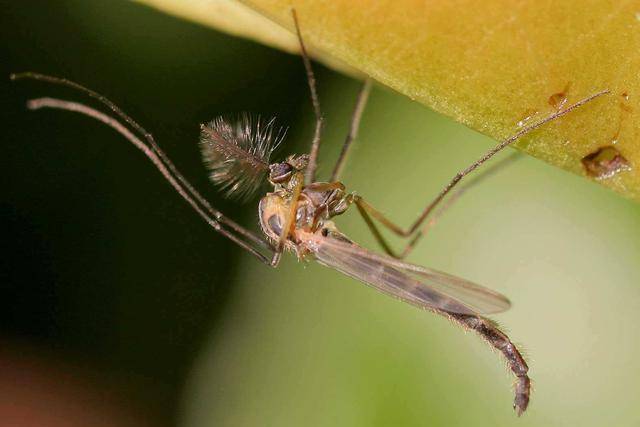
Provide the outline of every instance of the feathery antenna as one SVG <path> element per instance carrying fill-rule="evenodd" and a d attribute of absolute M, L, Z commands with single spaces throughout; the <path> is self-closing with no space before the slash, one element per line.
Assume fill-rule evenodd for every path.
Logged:
<path fill-rule="evenodd" d="M 210 171 L 210 179 L 223 190 L 226 196 L 246 200 L 251 197 L 263 182 L 269 168 L 269 160 L 272 153 L 282 141 L 286 133 L 284 128 L 274 128 L 275 118 L 263 122 L 260 117 L 242 113 L 235 122 L 223 117 L 219 117 L 205 125 L 201 125 L 200 147 L 205 164 Z"/>

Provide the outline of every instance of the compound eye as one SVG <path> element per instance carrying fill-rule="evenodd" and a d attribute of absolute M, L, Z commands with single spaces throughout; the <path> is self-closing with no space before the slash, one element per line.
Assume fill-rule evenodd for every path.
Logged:
<path fill-rule="evenodd" d="M 292 174 L 294 169 L 289 163 L 285 162 L 273 164 L 269 166 L 270 170 L 270 174 L 269 178 L 271 182 L 276 183 L 282 183 L 288 180 Z"/>
<path fill-rule="evenodd" d="M 267 222 L 270 228 L 276 235 L 280 235 L 282 232 L 282 227 L 281 223 L 280 218 L 277 214 L 275 214 L 268 218 Z"/>

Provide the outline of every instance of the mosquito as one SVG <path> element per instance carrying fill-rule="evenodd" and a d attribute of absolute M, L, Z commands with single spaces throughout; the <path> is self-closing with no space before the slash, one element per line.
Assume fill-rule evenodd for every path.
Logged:
<path fill-rule="evenodd" d="M 315 180 L 323 123 L 313 70 L 301 33 L 296 13 L 293 9 L 292 16 L 305 70 L 315 117 L 315 129 L 309 154 L 289 155 L 284 161 L 270 163 L 271 156 L 284 137 L 284 130 L 276 127 L 273 119 L 267 121 L 245 114 L 235 120 L 219 117 L 201 126 L 200 148 L 211 179 L 228 196 L 249 199 L 265 180 L 274 188 L 258 202 L 259 223 L 263 236 L 243 227 L 215 208 L 191 185 L 157 144 L 153 136 L 110 100 L 94 91 L 67 79 L 30 72 L 10 75 L 12 80 L 31 79 L 71 87 L 98 101 L 120 120 L 82 103 L 47 97 L 28 100 L 27 107 L 32 110 L 50 108 L 77 112 L 97 120 L 112 128 L 143 152 L 180 196 L 216 231 L 232 241 L 269 267 L 277 267 L 284 251 L 294 252 L 299 260 L 314 260 L 402 301 L 445 317 L 465 328 L 475 331 L 492 347 L 502 354 L 515 378 L 515 396 L 513 406 L 518 416 L 525 412 L 529 403 L 531 387 L 527 364 L 519 350 L 494 322 L 483 316 L 506 311 L 511 304 L 505 296 L 456 276 L 403 261 L 438 218 L 462 193 L 464 186 L 451 193 L 461 180 L 519 138 L 609 92 L 602 90 L 523 128 L 512 136 L 501 142 L 450 180 L 407 229 L 397 225 L 357 194 L 346 190 L 340 179 L 350 149 L 357 136 L 360 122 L 372 85 L 371 79 L 366 79 L 359 93 L 351 119 L 350 129 L 328 182 Z M 332 219 L 348 210 L 354 204 L 385 254 L 375 253 L 360 246 L 339 230 Z M 381 234 L 379 224 L 407 241 L 403 250 L 396 253 Z"/>

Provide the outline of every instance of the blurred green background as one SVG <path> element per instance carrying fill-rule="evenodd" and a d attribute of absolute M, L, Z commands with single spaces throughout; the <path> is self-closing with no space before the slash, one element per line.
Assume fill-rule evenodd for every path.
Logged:
<path fill-rule="evenodd" d="M 158 425 L 204 426 L 563 426 L 640 425 L 638 383 L 640 379 L 640 342 L 635 326 L 640 316 L 640 206 L 594 184 L 525 156 L 469 193 L 444 217 L 410 259 L 479 282 L 510 296 L 514 308 L 495 318 L 527 352 L 534 386 L 531 408 L 520 420 L 511 409 L 511 377 L 502 360 L 477 337 L 441 319 L 384 296 L 319 265 L 299 263 L 289 255 L 277 270 L 270 270 L 207 228 L 143 157 L 114 132 L 85 117 L 58 111 L 26 112 L 24 101 L 47 94 L 82 101 L 83 95 L 32 81 L 13 84 L 1 79 L 3 116 L 2 277 L 0 299 L 0 344 L 42 359 L 64 361 L 71 375 L 86 376 Z M 312 116 L 301 59 L 191 24 L 126 1 L 3 2 L 0 6 L 2 76 L 14 71 L 32 70 L 71 78 L 110 97 L 152 132 L 187 177 L 221 209 L 247 226 L 257 227 L 256 202 L 241 205 L 223 200 L 208 182 L 197 148 L 198 124 L 218 114 L 245 111 L 275 115 L 291 129 L 279 156 L 306 150 L 312 131 Z M 375 87 L 363 120 L 361 133 L 343 182 L 404 225 L 409 223 L 446 181 L 495 143 L 386 89 Z M 320 171 L 328 175 L 345 133 L 359 83 L 316 65 L 326 128 Z M 356 212 L 349 212 L 338 220 L 343 230 L 361 243 L 375 247 Z"/>

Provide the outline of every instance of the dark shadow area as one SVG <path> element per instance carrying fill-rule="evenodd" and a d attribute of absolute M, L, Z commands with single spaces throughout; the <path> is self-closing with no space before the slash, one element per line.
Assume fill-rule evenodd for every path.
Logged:
<path fill-rule="evenodd" d="M 210 331 L 233 291 L 234 267 L 241 250 L 209 229 L 138 151 L 112 130 L 84 116 L 54 110 L 27 112 L 25 100 L 46 95 L 96 104 L 75 91 L 36 82 L 9 83 L 8 73 L 29 70 L 67 77 L 108 96 L 152 133 L 189 180 L 230 217 L 256 228 L 256 202 L 242 205 L 222 200 L 208 180 L 197 148 L 198 125 L 218 114 L 245 111 L 277 115 L 283 124 L 293 124 L 308 100 L 301 59 L 173 18 L 129 1 L 90 1 L 6 2 L 1 6 L 2 60 L 0 75 L 3 138 L 2 254 L 0 302 L 0 334 L 7 340 L 28 343 L 95 371 L 123 387 L 119 390 L 163 423 L 172 424 L 180 388 L 204 334 Z"/>

